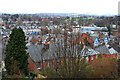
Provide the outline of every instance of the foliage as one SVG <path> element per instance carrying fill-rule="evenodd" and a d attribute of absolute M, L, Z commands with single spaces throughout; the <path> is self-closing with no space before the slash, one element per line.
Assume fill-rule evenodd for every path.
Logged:
<path fill-rule="evenodd" d="M 63 78 L 65 77 L 66 78 L 86 78 L 88 74 L 92 72 L 92 70 L 91 66 L 90 66 L 84 61 L 85 60 L 81 61 L 77 59 L 73 60 L 75 59 L 71 60 L 73 59 L 70 60 L 69 58 L 69 60 L 65 62 L 59 67 L 58 66 L 58 71 L 59 75 Z"/>
<path fill-rule="evenodd" d="M 24 33 L 21 28 L 14 28 L 12 31 L 11 35 L 10 33 L 10 38 L 6 47 L 5 56 L 6 54 L 5 62 L 6 68 L 8 75 L 23 74 L 28 75 L 28 60 L 27 62 L 28 55 L 26 51 L 27 48 L 26 47 L 25 37 Z"/>
<path fill-rule="evenodd" d="M 63 63 L 59 63 L 59 65 L 57 65 L 54 67 L 50 66 L 46 68 L 42 71 L 40 72 L 44 75 L 47 75 L 48 78 L 85 78 L 90 74 L 94 71 L 93 70 L 91 66 L 87 63 L 85 62 L 87 61 L 83 60 L 82 61 L 79 59 L 78 58 L 76 59 L 70 58 L 72 59 L 66 59 Z"/>
<path fill-rule="evenodd" d="M 102 58 L 102 54 L 98 54 L 98 58 Z"/>
<path fill-rule="evenodd" d="M 95 72 L 91 75 L 91 77 L 98 78 L 117 78 L 117 60 L 116 59 L 106 58 L 99 58 L 91 62 L 91 66 L 92 66 Z"/>
<path fill-rule="evenodd" d="M 56 73 L 55 69 L 51 67 L 46 67 L 46 68 L 41 70 L 41 72 L 40 70 L 41 74 L 45 76 L 45 75 L 49 78 L 57 78 L 58 76 Z"/>
<path fill-rule="evenodd" d="M 87 40 L 87 38 L 84 38 L 84 42 L 86 46 L 90 46 L 91 45 Z"/>
<path fill-rule="evenodd" d="M 118 59 L 118 76 L 120 76 L 120 59 Z"/>

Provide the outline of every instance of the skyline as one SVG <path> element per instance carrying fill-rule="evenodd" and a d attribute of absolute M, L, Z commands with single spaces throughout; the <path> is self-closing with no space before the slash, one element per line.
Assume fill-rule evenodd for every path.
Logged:
<path fill-rule="evenodd" d="M 119 0 L 88 0 L 90 1 L 84 0 L 85 1 L 81 0 L 75 0 L 77 1 L 73 0 L 8 0 L 10 1 L 6 0 L 0 0 L 0 12 L 2 13 L 19 14 L 23 13 L 27 14 L 44 13 L 73 13 L 86 14 L 103 15 L 117 15 L 118 13 L 118 4 Z"/>

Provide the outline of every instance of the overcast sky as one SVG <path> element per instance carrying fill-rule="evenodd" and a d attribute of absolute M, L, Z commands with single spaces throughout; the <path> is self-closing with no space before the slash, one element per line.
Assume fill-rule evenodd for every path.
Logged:
<path fill-rule="evenodd" d="M 112 14 L 118 14 L 118 4 L 119 0 L 0 0 L 0 12 L 11 13 L 73 13 L 90 14 L 95 14 L 99 15 Z"/>

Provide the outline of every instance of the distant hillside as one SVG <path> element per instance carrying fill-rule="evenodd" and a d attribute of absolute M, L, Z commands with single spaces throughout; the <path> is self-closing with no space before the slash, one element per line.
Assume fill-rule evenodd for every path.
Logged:
<path fill-rule="evenodd" d="M 108 15 L 110 14 L 106 15 L 102 15 L 92 14 L 87 13 L 83 14 L 79 13 L 40 13 L 28 14 L 30 13 L 26 14 L 23 13 L 18 15 L 36 15 L 42 17 L 67 17 L 67 16 L 71 17 L 84 16 L 108 16 L 106 17 L 111 16 L 116 16 L 114 15 Z M 1 13 L 0 11 L 0 15 L 5 14 L 11 14 L 9 13 Z M 10 15 L 15 15 L 13 13 Z M 16 12 L 15 14 L 17 14 Z"/>
<path fill-rule="evenodd" d="M 78 14 L 72 13 L 38 13 L 35 15 L 44 16 L 54 16 L 52 17 L 59 16 L 64 16 L 62 17 L 69 16 L 76 16 Z"/>

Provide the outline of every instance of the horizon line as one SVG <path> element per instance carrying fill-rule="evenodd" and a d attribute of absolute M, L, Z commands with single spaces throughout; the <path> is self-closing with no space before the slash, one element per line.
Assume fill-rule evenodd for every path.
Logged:
<path fill-rule="evenodd" d="M 15 13 L 11 12 L 0 12 L 0 14 L 68 14 L 81 15 L 85 15 L 98 16 L 115 16 L 120 14 L 100 14 L 88 13 L 81 13 L 69 12 L 45 12 L 33 13 L 26 13 L 22 12 L 24 13 L 20 13 L 14 12 Z"/>

